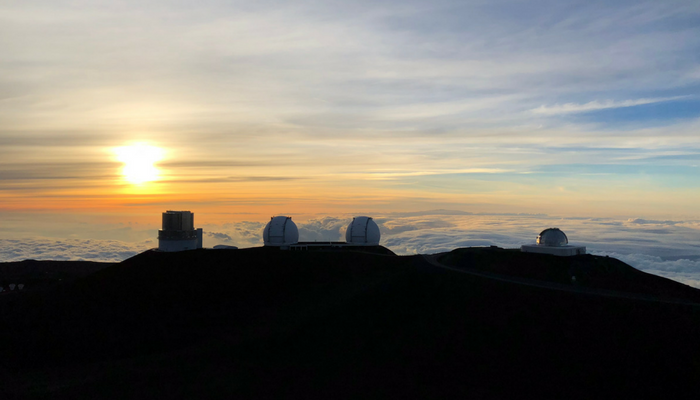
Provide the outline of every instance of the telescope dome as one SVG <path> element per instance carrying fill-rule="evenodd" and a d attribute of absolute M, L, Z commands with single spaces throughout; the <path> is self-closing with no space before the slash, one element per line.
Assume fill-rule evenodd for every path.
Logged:
<path fill-rule="evenodd" d="M 299 238 L 299 233 L 296 224 L 292 221 L 291 217 L 281 216 L 275 216 L 277 217 L 272 217 L 265 227 L 263 233 L 264 246 L 282 246 L 297 243 Z"/>
<path fill-rule="evenodd" d="M 349 243 L 361 245 L 375 246 L 379 244 L 380 238 L 380 231 L 378 226 L 371 217 L 359 216 L 360 217 L 355 217 L 346 230 L 346 242 Z"/>
<path fill-rule="evenodd" d="M 557 228 L 549 228 L 542 231 L 537 238 L 537 244 L 539 245 L 556 247 L 559 246 L 564 246 L 568 244 L 568 239 L 564 232 Z"/>

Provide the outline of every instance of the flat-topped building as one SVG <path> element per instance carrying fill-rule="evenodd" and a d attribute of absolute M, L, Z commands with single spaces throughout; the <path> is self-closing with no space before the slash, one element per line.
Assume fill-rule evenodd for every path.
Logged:
<path fill-rule="evenodd" d="M 169 211 L 162 213 L 162 228 L 159 232 L 158 236 L 159 244 L 158 250 L 162 251 L 171 252 L 197 249 L 202 248 L 203 229 L 194 229 L 194 214 L 189 211 Z"/>

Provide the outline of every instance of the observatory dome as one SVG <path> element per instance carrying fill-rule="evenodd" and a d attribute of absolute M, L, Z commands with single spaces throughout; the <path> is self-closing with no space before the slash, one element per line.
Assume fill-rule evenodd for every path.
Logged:
<path fill-rule="evenodd" d="M 378 226 L 371 217 L 359 216 L 360 217 L 355 217 L 346 230 L 346 240 L 348 243 L 373 246 L 378 245 L 380 240 L 380 231 Z"/>
<path fill-rule="evenodd" d="M 540 245 L 557 247 L 558 246 L 564 246 L 568 244 L 568 239 L 564 232 L 557 228 L 549 228 L 542 231 L 537 238 L 537 244 Z"/>
<path fill-rule="evenodd" d="M 281 216 L 271 217 L 271 219 L 265 227 L 263 233 L 264 246 L 280 246 L 298 243 L 299 233 L 296 224 L 292 221 L 291 217 Z"/>

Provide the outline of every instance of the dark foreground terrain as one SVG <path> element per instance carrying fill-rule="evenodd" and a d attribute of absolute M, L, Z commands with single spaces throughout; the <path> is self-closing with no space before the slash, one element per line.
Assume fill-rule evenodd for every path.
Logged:
<path fill-rule="evenodd" d="M 71 283 L 77 279 L 90 275 L 100 270 L 110 266 L 115 265 L 115 263 L 105 263 L 82 261 L 47 261 L 26 260 L 19 262 L 12 262 L 0 263 L 0 287 L 4 288 L 0 295 L 7 294 L 11 291 L 9 285 L 12 284 L 23 284 L 22 291 L 28 291 L 45 290 L 52 287 Z"/>
<path fill-rule="evenodd" d="M 589 256 L 561 258 L 495 249 L 459 249 L 439 257 L 405 257 L 357 252 L 284 252 L 259 248 L 239 250 L 200 250 L 178 253 L 146 252 L 66 284 L 0 296 L 0 398 L 72 399 L 221 398 L 326 398 L 561 398 L 696 398 L 700 384 L 700 291 L 668 280 L 643 273 L 613 259 Z"/>

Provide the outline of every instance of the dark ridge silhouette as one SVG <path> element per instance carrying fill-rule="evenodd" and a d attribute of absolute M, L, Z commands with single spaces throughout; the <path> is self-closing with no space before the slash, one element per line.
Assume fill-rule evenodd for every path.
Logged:
<path fill-rule="evenodd" d="M 461 249 L 436 257 L 386 255 L 352 251 L 284 251 L 256 248 L 239 250 L 197 250 L 175 253 L 148 251 L 65 285 L 0 299 L 0 342 L 5 350 L 0 361 L 0 394 L 4 398 L 300 398 L 577 398 L 678 398 L 695 394 L 700 368 L 700 306 L 696 305 L 698 289 L 640 272 L 616 260 L 594 256 L 559 258 L 495 249 Z M 570 282 L 571 270 L 583 278 L 575 285 Z M 494 276 L 467 273 L 477 270 Z M 626 297 L 625 292 L 643 297 Z"/>
<path fill-rule="evenodd" d="M 346 252 L 350 251 L 357 252 L 362 252 L 386 255 L 397 255 L 392 251 L 384 246 L 374 245 L 357 245 L 355 244 L 348 246 L 347 242 L 320 242 L 317 241 L 313 242 L 297 242 L 290 250 L 299 251 L 321 251 Z M 287 250 L 278 249 L 282 252 Z"/>
<path fill-rule="evenodd" d="M 7 288 L 8 283 L 22 283 L 26 286 L 23 290 L 27 291 L 42 290 L 53 286 L 57 284 L 63 284 L 71 282 L 79 278 L 87 276 L 99 270 L 118 263 L 104 263 L 84 261 L 47 261 L 26 260 L 19 262 L 8 262 L 0 263 L 0 286 Z"/>
<path fill-rule="evenodd" d="M 499 274 L 515 278 L 523 278 L 578 287 L 652 296 L 662 300 L 692 301 L 700 304 L 700 290 L 668 279 L 640 271 L 615 258 L 586 255 L 563 257 L 545 254 L 523 253 L 516 249 L 504 249 L 493 246 L 456 249 L 441 256 L 439 261 L 446 265 L 484 272 Z"/>

